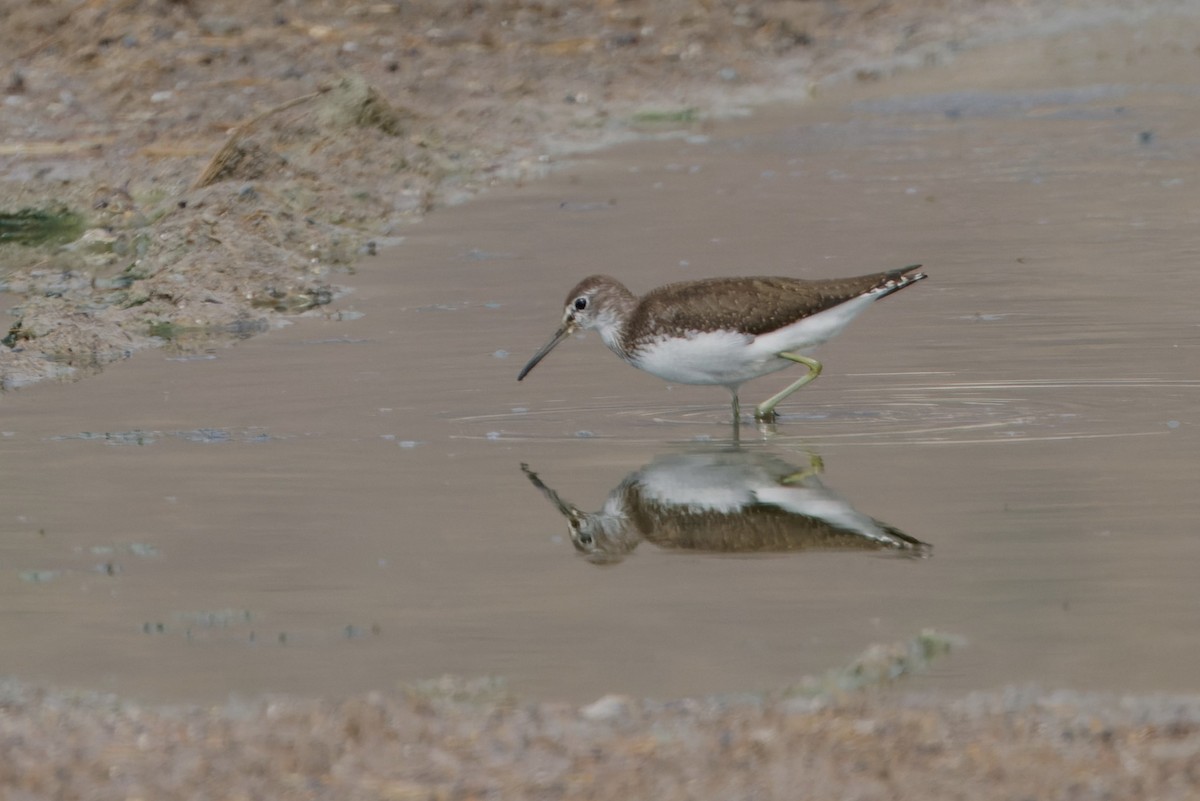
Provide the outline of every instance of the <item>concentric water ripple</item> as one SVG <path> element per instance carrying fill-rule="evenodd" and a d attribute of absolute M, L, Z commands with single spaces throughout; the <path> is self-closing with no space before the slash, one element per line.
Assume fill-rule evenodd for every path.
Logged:
<path fill-rule="evenodd" d="M 1003 443 L 1163 434 L 1182 424 L 1193 425 L 1198 421 L 1172 418 L 1170 401 L 1200 391 L 1200 380 L 1144 378 L 1075 378 L 917 384 L 853 389 L 804 397 L 802 401 L 787 405 L 774 426 L 757 426 L 766 435 L 797 439 L 812 444 L 936 444 Z M 596 438 L 611 440 L 639 440 L 659 435 L 689 439 L 723 439 L 729 436 L 729 407 L 723 403 L 699 405 L 654 404 L 636 407 L 627 403 L 597 402 L 454 418 L 460 422 L 478 424 L 481 432 L 464 434 L 466 438 L 551 441 Z M 753 436 L 754 426 L 744 412 L 742 437 Z M 1141 410 L 1142 415 L 1123 412 L 1129 405 Z M 1197 408 L 1190 398 L 1186 408 Z"/>

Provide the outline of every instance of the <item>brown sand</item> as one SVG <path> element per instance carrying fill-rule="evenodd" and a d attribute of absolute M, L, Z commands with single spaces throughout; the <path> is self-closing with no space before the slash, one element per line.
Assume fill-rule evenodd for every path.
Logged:
<path fill-rule="evenodd" d="M 108 696 L 52 692 L 15 685 L 0 686 L 0 791 L 6 799 L 596 799 L 662 801 L 677 799 L 1111 799 L 1200 797 L 1200 700 L 1193 698 L 1136 698 L 1011 690 L 947 700 L 861 695 L 840 700 L 774 697 L 688 699 L 661 703 L 610 695 L 580 709 L 566 704 L 520 702 L 491 682 L 444 679 L 413 688 L 401 697 L 373 694 L 342 701 L 272 699 L 215 708 L 145 708 Z"/>
<path fill-rule="evenodd" d="M 25 3 L 0 2 L 4 105 L 0 123 L 0 211 L 67 206 L 84 215 L 88 233 L 71 247 L 35 249 L 0 244 L 0 309 L 16 305 L 0 336 L 0 387 L 16 387 L 51 376 L 74 377 L 143 348 L 204 336 L 242 337 L 268 329 L 284 315 L 314 314 L 351 281 L 354 262 L 439 205 L 461 201 L 491 184 L 535 178 L 557 154 L 712 119 L 731 102 L 803 97 L 825 82 L 842 78 L 878 81 L 896 69 L 938 62 L 958 47 L 1108 16 L 1117 7 L 1104 4 L 939 0 L 711 4 L 692 0 L 465 4 L 430 0 L 402 3 L 131 2 Z"/>

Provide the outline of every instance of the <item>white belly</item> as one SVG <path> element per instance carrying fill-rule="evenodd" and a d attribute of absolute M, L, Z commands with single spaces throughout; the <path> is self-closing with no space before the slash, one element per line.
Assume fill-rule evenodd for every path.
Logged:
<path fill-rule="evenodd" d="M 777 357 L 774 353 L 765 353 L 754 347 L 755 337 L 732 332 L 696 333 L 686 339 L 663 339 L 639 350 L 632 360 L 633 365 L 667 381 L 689 384 L 736 386 L 745 381 L 783 369 L 795 363 Z"/>
<path fill-rule="evenodd" d="M 777 357 L 779 353 L 787 352 L 807 355 L 811 350 L 835 336 L 877 298 L 873 295 L 864 295 L 766 334 L 755 337 L 747 334 L 724 331 L 692 334 L 684 339 L 661 339 L 637 351 L 631 361 L 636 367 L 671 382 L 687 384 L 711 384 L 735 387 L 743 382 L 795 365 L 792 361 Z"/>

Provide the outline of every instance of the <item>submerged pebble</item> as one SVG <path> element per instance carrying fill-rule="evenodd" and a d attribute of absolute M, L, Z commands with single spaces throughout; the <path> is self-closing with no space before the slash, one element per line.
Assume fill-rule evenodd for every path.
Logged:
<path fill-rule="evenodd" d="M 466 259 L 474 261 L 484 261 L 502 259 L 509 259 L 514 257 L 512 253 L 494 252 L 479 249 L 471 249 L 465 255 Z"/>
<path fill-rule="evenodd" d="M 61 571 L 55 570 L 29 570 L 18 573 L 21 579 L 30 583 L 46 583 L 55 580 L 61 575 Z"/>
<path fill-rule="evenodd" d="M 232 626 L 251 623 L 252 614 L 249 610 L 241 609 L 222 609 L 220 610 L 205 610 L 193 612 L 177 613 L 176 618 L 180 621 L 204 628 L 226 628 Z"/>

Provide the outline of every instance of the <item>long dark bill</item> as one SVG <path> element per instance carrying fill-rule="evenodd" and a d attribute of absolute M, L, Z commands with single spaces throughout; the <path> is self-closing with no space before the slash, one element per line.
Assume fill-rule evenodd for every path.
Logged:
<path fill-rule="evenodd" d="M 521 469 L 537 489 L 568 519 L 575 519 L 584 516 L 577 508 L 561 499 L 557 492 L 545 485 L 537 474 L 529 468 L 527 464 L 521 463 Z"/>
<path fill-rule="evenodd" d="M 517 380 L 520 381 L 555 347 L 562 341 L 575 331 L 575 326 L 570 323 L 564 323 L 556 332 L 551 340 L 538 351 L 521 370 L 518 375 Z"/>

